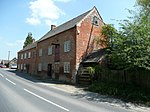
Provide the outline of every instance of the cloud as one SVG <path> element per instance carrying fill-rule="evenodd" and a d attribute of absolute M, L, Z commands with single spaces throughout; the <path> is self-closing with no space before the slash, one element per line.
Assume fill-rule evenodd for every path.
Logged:
<path fill-rule="evenodd" d="M 45 23 L 50 26 L 52 23 L 52 21 L 47 19 L 46 21 L 45 19 Z"/>
<path fill-rule="evenodd" d="M 31 11 L 31 16 L 28 18 L 26 18 L 26 22 L 32 25 L 38 25 L 44 22 L 48 25 L 53 21 L 59 18 L 60 16 L 66 14 L 63 11 L 54 4 L 54 1 L 65 2 L 71 1 L 69 0 L 34 0 L 36 1 L 32 1 L 28 4 L 30 4 L 29 8 Z"/>
<path fill-rule="evenodd" d="M 32 25 L 37 25 L 41 24 L 41 21 L 37 18 L 32 17 L 30 18 L 26 18 L 26 22 Z"/>

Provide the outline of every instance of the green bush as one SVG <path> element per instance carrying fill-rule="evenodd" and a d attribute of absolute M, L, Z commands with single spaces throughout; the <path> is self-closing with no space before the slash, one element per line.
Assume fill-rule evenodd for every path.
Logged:
<path fill-rule="evenodd" d="M 125 101 L 130 101 L 132 102 L 146 104 L 148 106 L 150 106 L 150 90 L 142 89 L 142 88 L 131 85 L 128 84 L 128 85 L 111 82 L 97 81 L 99 82 L 96 82 L 89 86 L 88 90 L 93 91 L 91 92 L 96 92 L 104 95 L 108 95 L 119 98 Z"/>

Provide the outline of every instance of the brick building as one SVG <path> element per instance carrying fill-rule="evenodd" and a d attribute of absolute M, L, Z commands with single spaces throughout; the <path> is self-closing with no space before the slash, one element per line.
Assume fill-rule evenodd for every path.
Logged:
<path fill-rule="evenodd" d="M 29 45 L 23 49 L 18 52 L 18 59 L 17 63 L 18 67 L 17 67 L 19 71 L 26 71 L 27 73 L 34 74 L 36 73 L 36 67 L 35 69 L 36 61 L 36 52 L 37 42 L 33 42 L 33 43 Z"/>
<path fill-rule="evenodd" d="M 73 19 L 59 26 L 51 25 L 51 30 L 47 33 L 40 39 L 36 42 L 36 46 L 34 46 L 34 43 L 30 45 L 31 47 L 26 48 L 18 52 L 18 69 L 26 70 L 28 66 L 26 65 L 29 65 L 28 72 L 31 73 L 37 74 L 45 78 L 49 76 L 50 77 L 61 80 L 75 82 L 78 69 L 80 64 L 84 58 L 86 56 L 90 53 L 103 47 L 97 45 L 95 40 L 102 38 L 101 33 L 101 29 L 104 24 L 104 23 L 96 7 L 93 7 L 92 9 Z M 28 56 L 30 51 L 32 56 L 32 52 L 36 52 L 35 58 L 25 58 L 25 53 L 28 52 Z M 24 54 L 24 58 L 20 58 L 23 56 Z"/>

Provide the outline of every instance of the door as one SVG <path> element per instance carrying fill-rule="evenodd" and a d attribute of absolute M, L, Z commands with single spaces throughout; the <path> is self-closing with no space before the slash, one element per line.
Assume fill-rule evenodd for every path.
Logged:
<path fill-rule="evenodd" d="M 59 45 L 55 45 L 55 62 L 59 62 L 60 60 L 60 45 L 58 44 Z"/>
<path fill-rule="evenodd" d="M 48 68 L 47 75 L 51 77 L 52 77 L 52 64 L 48 64 Z"/>

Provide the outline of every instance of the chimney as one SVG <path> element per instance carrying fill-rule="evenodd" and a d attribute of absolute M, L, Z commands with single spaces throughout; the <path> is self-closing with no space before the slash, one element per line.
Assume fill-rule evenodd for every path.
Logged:
<path fill-rule="evenodd" d="M 55 25 L 51 25 L 51 30 L 55 29 L 57 27 Z"/>

